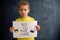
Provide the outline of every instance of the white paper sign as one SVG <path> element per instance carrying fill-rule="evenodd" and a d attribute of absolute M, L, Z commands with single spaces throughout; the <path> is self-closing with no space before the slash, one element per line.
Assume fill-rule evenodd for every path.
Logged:
<path fill-rule="evenodd" d="M 14 26 L 13 37 L 16 38 L 28 38 L 33 37 L 37 37 L 37 30 L 35 28 L 36 24 L 37 26 L 37 21 L 31 22 L 21 22 L 13 21 L 13 28 Z"/>

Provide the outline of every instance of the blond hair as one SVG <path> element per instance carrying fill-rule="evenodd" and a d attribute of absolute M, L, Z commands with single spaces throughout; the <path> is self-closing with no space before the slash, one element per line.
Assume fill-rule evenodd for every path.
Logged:
<path fill-rule="evenodd" d="M 30 10 L 30 6 L 28 2 L 26 1 L 20 1 L 20 3 L 18 5 L 18 11 L 21 5 L 28 5 L 28 6 Z"/>

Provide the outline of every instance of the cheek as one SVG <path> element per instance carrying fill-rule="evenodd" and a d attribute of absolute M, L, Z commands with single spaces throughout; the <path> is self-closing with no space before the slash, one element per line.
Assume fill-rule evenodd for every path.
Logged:
<path fill-rule="evenodd" d="M 26 14 L 30 13 L 28 12 L 27 10 Z"/>
<path fill-rule="evenodd" d="M 23 12 L 19 11 L 19 14 Z"/>
<path fill-rule="evenodd" d="M 27 13 L 31 12 L 29 11 L 28 9 Z"/>

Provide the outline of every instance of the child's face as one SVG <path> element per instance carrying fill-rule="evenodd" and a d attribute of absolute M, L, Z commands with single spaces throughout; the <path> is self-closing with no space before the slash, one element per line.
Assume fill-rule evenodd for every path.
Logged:
<path fill-rule="evenodd" d="M 19 9 L 19 13 L 21 17 L 27 17 L 29 12 L 30 12 L 29 6 L 27 5 L 21 5 Z"/>

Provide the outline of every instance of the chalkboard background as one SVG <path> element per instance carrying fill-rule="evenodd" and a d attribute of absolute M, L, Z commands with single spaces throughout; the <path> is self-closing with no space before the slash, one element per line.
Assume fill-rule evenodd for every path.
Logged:
<path fill-rule="evenodd" d="M 29 14 L 29 15 L 37 20 L 39 25 L 41 26 L 41 28 L 38 32 L 38 37 L 34 39 L 39 40 L 60 40 L 59 38 L 60 36 L 60 0 L 28 0 L 28 1 L 30 4 L 31 10 Z M 0 0 L 0 26 L 1 24 L 0 29 L 0 33 L 1 37 L 0 35 L 1 40 L 16 40 L 16 39 L 12 37 L 12 33 L 9 32 L 9 27 L 12 26 L 12 21 L 19 17 L 19 14 L 17 9 L 18 5 L 18 4 L 20 0 Z"/>

